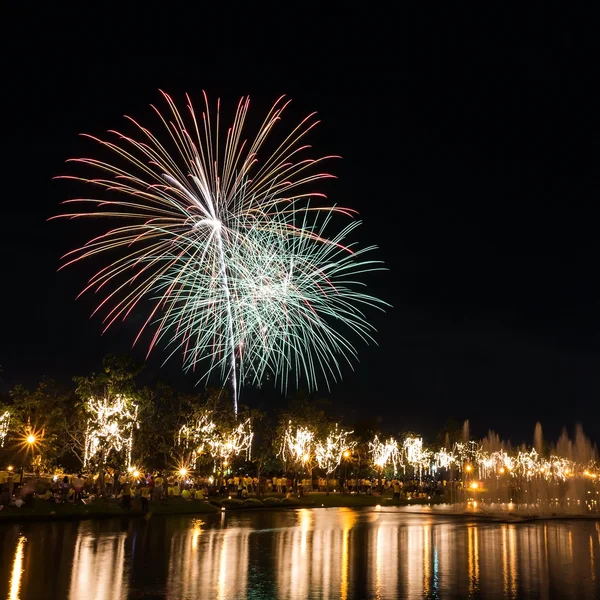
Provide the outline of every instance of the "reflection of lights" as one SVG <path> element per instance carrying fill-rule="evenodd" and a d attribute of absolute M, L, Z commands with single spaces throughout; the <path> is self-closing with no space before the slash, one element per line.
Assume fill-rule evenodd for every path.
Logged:
<path fill-rule="evenodd" d="M 195 551 L 198 545 L 198 539 L 202 531 L 202 525 L 204 525 L 203 521 L 199 519 L 192 519 L 192 549 Z"/>
<path fill-rule="evenodd" d="M 468 566 L 469 588 L 469 597 L 472 597 L 475 591 L 478 591 L 479 585 L 479 560 L 478 537 L 478 532 L 476 527 L 470 526 L 468 529 Z"/>
<path fill-rule="evenodd" d="M 14 559 L 12 572 L 11 576 L 10 587 L 9 600 L 18 600 L 20 596 L 19 595 L 23 569 L 24 544 L 27 540 L 27 538 L 21 535 L 18 540 L 17 546 Z"/>
<path fill-rule="evenodd" d="M 307 509 L 300 509 L 299 514 L 301 530 L 301 540 L 300 544 L 301 554 L 304 555 L 306 551 L 307 547 L 307 543 L 308 533 L 312 525 L 312 513 Z"/>
<path fill-rule="evenodd" d="M 349 554 L 350 532 L 357 519 L 356 515 L 353 510 L 347 508 L 342 510 L 341 515 L 343 531 L 342 532 L 342 554 L 340 580 L 340 600 L 347 600 L 348 596 L 349 582 Z"/>
<path fill-rule="evenodd" d="M 219 572 L 217 586 L 217 596 L 219 600 L 224 600 L 227 595 L 227 582 L 231 580 L 230 575 L 228 578 L 227 567 L 228 540 L 231 530 L 225 532 L 222 541 L 219 563 Z"/>
<path fill-rule="evenodd" d="M 63 597 L 71 599 L 76 598 L 102 599 L 107 598 L 128 598 L 128 579 L 125 575 L 126 558 L 125 553 L 126 532 L 117 533 L 101 541 L 89 535 L 89 531 L 84 527 L 79 526 L 72 562 L 70 587 Z"/>

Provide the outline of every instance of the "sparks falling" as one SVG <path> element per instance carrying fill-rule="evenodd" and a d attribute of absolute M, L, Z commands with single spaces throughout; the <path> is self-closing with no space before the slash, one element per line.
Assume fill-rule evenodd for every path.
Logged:
<path fill-rule="evenodd" d="M 237 415 L 239 387 L 246 379 L 259 384 L 266 374 L 272 374 L 284 390 L 291 378 L 304 378 L 313 390 L 322 375 L 328 385 L 341 377 L 341 363 L 356 360 L 356 349 L 338 328 L 339 324 L 369 342 L 373 329 L 361 310 L 367 305 L 383 308 L 384 303 L 360 291 L 362 273 L 381 268 L 373 261 L 364 260 L 363 254 L 372 248 L 357 249 L 346 239 L 359 223 L 355 221 L 332 237 L 325 233 L 334 214 L 353 215 L 353 211 L 333 206 L 316 206 L 313 199 L 325 197 L 311 187 L 332 176 L 318 168 L 329 157 L 305 158 L 310 148 L 303 140 L 317 122 L 312 114 L 282 137 L 272 152 L 264 149 L 289 102 L 281 97 L 268 113 L 252 142 L 242 138 L 250 99 L 240 99 L 232 124 L 223 137 L 219 102 L 213 118 L 205 95 L 206 110 L 198 116 L 187 96 L 187 119 L 180 113 L 171 97 L 162 93 L 170 111 L 166 116 L 153 106 L 164 128 L 164 138 L 130 119 L 137 132 L 135 138 L 112 130 L 114 142 L 88 136 L 120 159 L 114 163 L 86 157 L 71 161 L 101 171 L 99 178 L 66 176 L 104 190 L 105 197 L 68 200 L 91 210 L 60 215 L 67 218 L 96 217 L 126 220 L 66 255 L 63 267 L 108 252 L 114 252 L 107 265 L 92 276 L 84 290 L 106 294 L 94 312 L 103 311 L 105 329 L 136 311 L 148 311 L 134 344 L 148 328 L 151 332 L 148 353 L 159 341 L 170 347 L 170 353 L 181 352 L 185 369 L 203 368 L 205 378 L 217 369 L 223 381 L 231 381 L 234 409 Z"/>

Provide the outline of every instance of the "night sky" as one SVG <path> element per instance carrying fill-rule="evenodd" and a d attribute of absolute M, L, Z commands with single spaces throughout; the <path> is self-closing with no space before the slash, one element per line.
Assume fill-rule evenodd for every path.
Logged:
<path fill-rule="evenodd" d="M 600 440 L 600 295 L 597 272 L 600 247 L 596 206 L 599 198 L 597 65 L 583 14 L 547 11 L 540 2 L 513 14 L 457 12 L 454 8 L 424 13 L 349 12 L 348 4 L 330 14 L 300 14 L 284 26 L 264 22 L 260 29 L 229 20 L 208 22 L 228 34 L 212 37 L 206 22 L 191 35 L 180 30 L 191 26 L 192 15 L 155 12 L 135 21 L 128 15 L 36 12 L 24 5 L 4 15 L 3 64 L 3 207 L 0 359 L 3 393 L 17 382 L 33 386 L 43 376 L 62 380 L 97 369 L 104 353 L 129 351 L 137 323 L 127 323 L 101 337 L 101 319 L 88 317 L 95 305 L 93 297 L 74 298 L 92 272 L 86 263 L 58 274 L 59 256 L 86 238 L 86 223 L 46 222 L 73 192 L 68 183 L 51 178 L 69 172 L 64 160 L 96 151 L 79 134 L 125 128 L 124 113 L 158 129 L 147 105 L 159 102 L 159 87 L 182 102 L 185 91 L 200 105 L 202 89 L 232 109 L 240 95 L 251 95 L 253 116 L 258 119 L 281 93 L 294 99 L 285 121 L 290 126 L 315 109 L 323 122 L 310 139 L 316 154 L 339 154 L 344 158 L 328 166 L 339 179 L 326 185 L 330 200 L 359 210 L 364 223 L 360 242 L 376 244 L 390 272 L 372 278 L 372 291 L 394 306 L 386 315 L 373 314 L 379 347 L 360 347 L 361 362 L 330 395 L 347 420 L 374 418 L 388 431 L 415 430 L 432 437 L 448 417 L 469 418 L 475 435 L 484 435 L 489 427 L 516 442 L 531 441 L 534 424 L 540 419 L 549 438 L 579 421 L 596 440 Z M 151 356 L 147 375 L 190 386 L 196 378 L 181 375 L 175 359 L 161 372 L 162 354 Z M 133 353 L 143 359 L 143 347 Z"/>

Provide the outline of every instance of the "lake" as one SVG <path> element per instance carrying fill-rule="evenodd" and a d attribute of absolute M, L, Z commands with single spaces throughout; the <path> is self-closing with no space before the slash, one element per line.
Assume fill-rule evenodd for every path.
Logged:
<path fill-rule="evenodd" d="M 153 517 L 148 519 L 16 524 L 0 525 L 0 598 L 96 600 L 129 598 L 208 599 L 300 599 L 493 598 L 600 598 L 600 522 L 591 520 L 553 520 L 514 524 L 478 521 L 468 518 L 408 513 L 402 510 L 329 508 L 306 510 L 228 512 L 195 519 L 187 517 Z"/>

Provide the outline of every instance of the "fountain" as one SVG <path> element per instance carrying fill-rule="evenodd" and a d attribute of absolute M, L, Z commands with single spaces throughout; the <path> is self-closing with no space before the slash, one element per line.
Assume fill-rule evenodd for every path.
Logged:
<path fill-rule="evenodd" d="M 477 459 L 479 467 L 479 480 L 476 494 L 467 495 L 467 502 L 485 512 L 496 513 L 500 512 L 532 515 L 580 515 L 600 513 L 600 489 L 597 470 L 598 451 L 584 433 L 580 424 L 576 428 L 573 442 L 564 430 L 555 447 L 545 452 L 541 424 L 535 424 L 533 448 L 529 450 L 523 445 L 517 454 L 509 452 L 510 448 L 492 431 L 479 443 L 480 452 Z"/>
<path fill-rule="evenodd" d="M 543 451 L 543 442 L 542 427 L 540 422 L 538 421 L 535 426 L 534 433 L 534 448 L 538 454 L 538 455 L 542 455 Z"/>

